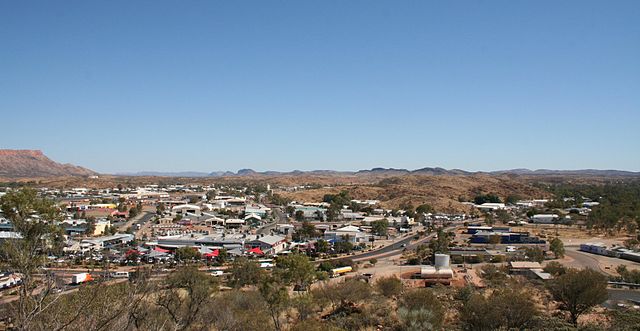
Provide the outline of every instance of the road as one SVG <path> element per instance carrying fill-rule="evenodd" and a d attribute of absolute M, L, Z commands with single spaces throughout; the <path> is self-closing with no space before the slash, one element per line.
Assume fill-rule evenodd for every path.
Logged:
<path fill-rule="evenodd" d="M 436 232 L 430 234 L 425 237 L 420 239 L 413 243 L 410 242 L 415 238 L 415 234 L 412 234 L 400 240 L 382 248 L 353 256 L 351 259 L 357 261 L 367 260 L 374 257 L 378 259 L 385 258 L 393 256 L 402 254 L 405 248 L 408 250 L 415 249 L 419 245 L 429 241 L 438 233 Z M 454 227 L 449 227 L 444 229 L 445 232 L 448 232 L 456 228 Z M 403 247 L 404 244 L 407 247 Z"/>
<path fill-rule="evenodd" d="M 142 212 L 126 222 L 118 226 L 118 230 L 123 232 L 127 230 L 127 228 L 131 227 L 135 224 L 144 224 L 144 222 L 148 221 L 153 218 L 155 214 L 150 211 L 147 211 L 143 210 Z"/>
<path fill-rule="evenodd" d="M 257 230 L 257 234 L 268 234 L 275 228 L 277 224 L 282 224 L 289 223 L 286 214 L 279 208 L 274 208 L 273 210 L 273 214 L 275 217 L 277 219 L 273 222 L 269 223 L 262 227 Z"/>

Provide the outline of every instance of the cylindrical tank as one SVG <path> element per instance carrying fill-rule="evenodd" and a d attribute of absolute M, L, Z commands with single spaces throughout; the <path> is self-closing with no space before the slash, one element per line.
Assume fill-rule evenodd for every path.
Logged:
<path fill-rule="evenodd" d="M 450 262 L 450 256 L 445 254 L 435 254 L 435 267 L 437 268 L 448 267 Z"/>

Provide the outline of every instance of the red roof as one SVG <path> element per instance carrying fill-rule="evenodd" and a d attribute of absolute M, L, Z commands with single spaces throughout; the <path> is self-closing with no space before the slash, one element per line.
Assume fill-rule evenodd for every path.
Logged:
<path fill-rule="evenodd" d="M 259 247 L 256 247 L 248 251 L 248 253 L 252 253 L 260 255 L 263 255 L 264 254 Z"/>
<path fill-rule="evenodd" d="M 158 247 L 155 247 L 154 250 L 155 251 L 163 253 L 168 253 L 172 251 Z"/>
<path fill-rule="evenodd" d="M 219 250 L 217 249 L 209 253 L 204 254 L 204 256 L 208 258 L 215 257 L 219 256 Z"/>

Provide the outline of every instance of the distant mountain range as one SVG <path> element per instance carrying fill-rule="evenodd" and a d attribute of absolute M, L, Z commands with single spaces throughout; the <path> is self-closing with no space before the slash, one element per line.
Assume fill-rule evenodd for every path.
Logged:
<path fill-rule="evenodd" d="M 0 149 L 0 177 L 14 178 L 29 177 L 42 177 L 65 176 L 86 176 L 98 174 L 96 172 L 82 167 L 69 164 L 64 164 L 58 163 L 50 159 L 39 150 L 16 150 Z"/>
<path fill-rule="evenodd" d="M 281 176 L 399 176 L 412 174 L 417 175 L 472 175 L 477 174 L 500 175 L 514 175 L 533 176 L 537 175 L 592 176 L 617 177 L 640 177 L 640 172 L 589 169 L 579 170 L 558 170 L 540 169 L 536 170 L 522 169 L 516 169 L 486 172 L 471 172 L 458 169 L 446 169 L 438 167 L 427 167 L 413 170 L 390 168 L 375 168 L 367 170 L 351 171 L 318 170 L 306 171 L 295 170 L 290 172 L 268 171 L 259 172 L 251 169 L 242 169 L 235 172 L 228 171 L 198 172 L 191 171 L 181 172 L 160 172 L 150 171 L 115 173 L 119 176 L 180 177 L 232 177 Z M 0 149 L 0 177 L 9 178 L 25 178 L 67 176 L 85 176 L 96 175 L 97 173 L 89 169 L 74 165 L 57 163 L 46 156 L 39 150 L 18 150 Z"/>
<path fill-rule="evenodd" d="M 287 172 L 271 171 L 266 171 L 260 172 L 250 169 L 241 169 L 236 172 L 226 171 L 216 171 L 208 173 L 204 172 L 154 172 L 150 171 L 136 172 L 116 173 L 116 175 L 125 176 L 150 176 L 173 177 L 231 177 L 254 176 L 360 176 L 375 175 L 382 176 L 421 175 L 472 175 L 477 174 L 500 175 L 557 175 L 578 176 L 633 177 L 640 176 L 640 172 L 636 172 L 616 170 L 601 170 L 595 169 L 573 170 L 558 170 L 540 169 L 536 170 L 524 169 L 516 169 L 485 172 L 473 172 L 457 169 L 446 169 L 438 167 L 428 167 L 414 170 L 390 168 L 374 168 L 369 170 L 349 171 L 319 170 L 304 171 L 296 170 Z"/>

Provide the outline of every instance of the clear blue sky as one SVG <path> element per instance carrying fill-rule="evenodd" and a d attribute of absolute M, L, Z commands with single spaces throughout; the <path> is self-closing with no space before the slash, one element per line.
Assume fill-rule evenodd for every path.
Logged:
<path fill-rule="evenodd" d="M 378 167 L 418 168 L 428 166 L 482 170 L 517 168 L 581 169 L 586 168 L 640 170 L 640 1 L 324 1 L 0 1 L 0 148 L 40 149 L 57 161 L 82 165 L 103 172 L 151 170 L 164 171 L 206 171 L 251 168 L 258 170 L 328 169 L 351 170 Z"/>

